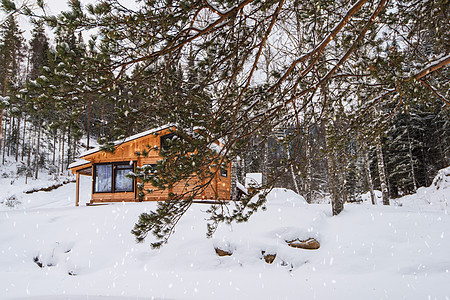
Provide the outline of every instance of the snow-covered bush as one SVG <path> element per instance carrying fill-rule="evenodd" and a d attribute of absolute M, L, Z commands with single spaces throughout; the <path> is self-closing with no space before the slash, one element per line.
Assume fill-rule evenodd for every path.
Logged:
<path fill-rule="evenodd" d="M 436 176 L 433 181 L 432 186 L 436 188 L 436 190 L 448 188 L 446 187 L 450 186 L 450 167 L 446 167 L 448 168 L 441 169 Z"/>
<path fill-rule="evenodd" d="M 17 172 L 16 170 L 17 175 L 21 176 L 25 176 L 31 177 L 32 175 L 32 168 L 31 166 L 27 166 L 25 163 L 21 163 L 21 164 L 17 166 Z"/>
<path fill-rule="evenodd" d="M 6 197 L 5 198 L 2 202 L 5 205 L 12 208 L 16 207 L 17 205 L 21 203 L 18 199 L 16 195 L 14 194 Z"/>
<path fill-rule="evenodd" d="M 55 165 L 51 164 L 48 167 L 48 174 L 50 175 L 54 175 L 58 176 L 59 172 L 59 168 Z"/>

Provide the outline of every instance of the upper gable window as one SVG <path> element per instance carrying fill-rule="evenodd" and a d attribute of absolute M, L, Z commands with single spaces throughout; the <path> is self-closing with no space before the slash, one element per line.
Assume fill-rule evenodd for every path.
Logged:
<path fill-rule="evenodd" d="M 228 170 L 223 168 L 221 168 L 221 176 L 224 177 L 228 177 Z"/>
<path fill-rule="evenodd" d="M 179 137 L 174 133 L 169 133 L 171 134 L 168 134 L 161 136 L 161 149 L 168 150 L 171 146 L 173 142 L 173 140 Z"/>

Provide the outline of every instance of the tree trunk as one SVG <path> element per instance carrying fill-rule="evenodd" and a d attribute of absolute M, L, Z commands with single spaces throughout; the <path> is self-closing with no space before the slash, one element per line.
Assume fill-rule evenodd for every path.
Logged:
<path fill-rule="evenodd" d="M 35 158 L 35 179 L 38 179 L 39 166 L 40 154 L 40 146 L 41 128 L 41 120 L 39 120 L 39 122 L 37 130 L 38 130 L 37 135 L 37 140 Z"/>
<path fill-rule="evenodd" d="M 87 145 L 86 149 L 89 150 L 90 146 L 90 134 L 91 116 L 91 94 L 89 94 L 88 97 L 88 110 L 87 127 Z"/>
<path fill-rule="evenodd" d="M 291 174 L 295 189 L 297 194 L 300 194 L 300 192 L 297 181 L 293 166 L 293 164 L 291 164 L 290 167 Z"/>
<path fill-rule="evenodd" d="M 364 166 L 366 177 L 367 182 L 370 193 L 371 201 L 373 205 L 376 205 L 377 204 L 376 200 L 373 186 L 373 182 L 370 170 L 370 166 L 369 159 L 368 151 L 366 143 L 364 141 L 363 146 L 363 152 Z"/>
<path fill-rule="evenodd" d="M 376 148 L 378 167 L 380 183 L 380 185 L 382 193 L 383 204 L 386 205 L 390 205 L 389 195 L 387 181 L 387 177 L 385 171 L 385 167 L 382 148 L 381 139 L 379 135 L 376 140 Z"/>
<path fill-rule="evenodd" d="M 415 174 L 414 167 L 414 163 L 412 151 L 412 145 L 409 132 L 409 130 L 407 127 L 406 132 L 407 130 L 408 146 L 408 154 L 410 162 L 410 167 L 411 175 L 413 183 L 413 192 L 415 192 L 417 191 L 417 187 Z"/>
<path fill-rule="evenodd" d="M 450 164 L 450 161 L 448 161 L 447 157 L 448 156 L 443 153 L 445 152 L 443 149 L 442 140 L 440 136 L 440 134 L 437 135 L 438 143 L 438 147 L 440 155 L 441 165 L 440 169 Z M 438 129 L 436 125 L 435 127 L 436 129 L 434 130 L 438 131 Z"/>
<path fill-rule="evenodd" d="M 19 150 L 20 144 L 20 126 L 21 122 L 20 118 L 18 118 L 17 127 L 17 135 L 16 139 L 15 154 L 15 159 L 17 163 L 18 161 Z"/>
<path fill-rule="evenodd" d="M 32 140 L 32 135 L 31 133 L 33 132 L 30 132 L 29 137 L 28 145 L 29 145 L 28 151 L 27 166 L 30 170 L 31 164 L 31 152 L 34 147 L 34 140 Z M 32 129 L 31 127 L 30 131 L 32 131 Z"/>
<path fill-rule="evenodd" d="M 329 186 L 331 197 L 332 207 L 332 211 L 333 215 L 338 215 L 343 209 L 344 208 L 343 201 L 339 194 L 338 189 L 338 181 L 337 174 L 336 159 L 334 153 L 330 153 L 333 151 L 327 151 L 327 161 L 329 180 Z"/>
<path fill-rule="evenodd" d="M 6 142 L 4 138 L 3 142 L 2 153 L 2 164 L 6 163 L 5 162 L 6 150 Z M 4 123 L 4 128 L 3 130 L 6 134 L 7 130 L 7 117 Z"/>
<path fill-rule="evenodd" d="M 65 148 L 64 150 L 65 140 L 65 128 L 63 129 L 62 140 L 62 150 L 60 159 L 61 165 L 60 164 L 61 169 L 61 173 L 65 172 L 64 171 L 64 159 L 65 153 L 64 155 Z"/>
<path fill-rule="evenodd" d="M 342 195 L 342 199 L 343 203 L 346 203 L 348 201 L 347 184 L 347 180 L 346 163 L 346 159 L 344 154 L 343 152 L 340 156 L 339 163 L 340 161 L 340 168 L 342 180 L 342 181 L 343 182 L 339 181 L 341 187 L 340 191 Z"/>
<path fill-rule="evenodd" d="M 70 161 L 72 153 L 72 148 L 73 148 L 71 136 L 71 127 L 69 126 L 67 133 L 67 160 L 65 164 L 66 165 L 68 165 Z M 64 169 L 66 169 L 65 166 Z"/>
<path fill-rule="evenodd" d="M 337 167 L 335 150 L 332 145 L 331 134 L 331 124 L 327 123 L 326 126 L 326 144 L 327 162 L 329 182 L 329 186 L 331 197 L 332 207 L 332 211 L 333 215 L 338 215 L 344 208 L 344 204 L 343 200 L 340 196 L 338 188 L 338 175 L 337 177 L 338 172 Z"/>
<path fill-rule="evenodd" d="M 14 133 L 15 121 L 15 117 L 12 116 L 11 118 L 11 122 L 10 126 L 9 131 L 10 142 L 8 144 L 8 148 L 7 153 L 9 157 L 12 153 L 11 151 L 12 145 L 14 142 Z"/>
<path fill-rule="evenodd" d="M 53 147 L 52 151 L 53 149 L 52 156 L 52 163 L 53 167 L 55 165 L 56 151 L 57 135 L 57 130 L 55 130 L 53 140 Z"/>
<path fill-rule="evenodd" d="M 69 164 L 74 161 L 75 161 L 76 157 L 76 155 L 78 147 L 78 141 L 74 139 L 73 145 L 73 149 L 71 161 L 69 161 Z"/>
<path fill-rule="evenodd" d="M 290 171 L 293 182 L 295 189 L 296 193 L 299 194 L 300 194 L 300 191 L 297 182 L 296 176 L 294 171 L 293 164 L 294 159 L 293 158 L 291 162 L 291 158 L 289 146 L 288 144 L 288 149 L 285 151 L 287 151 L 287 155 L 288 161 L 290 165 Z M 286 135 L 285 136 L 286 138 Z"/>
<path fill-rule="evenodd" d="M 33 148 L 34 150 L 34 139 L 32 139 L 32 132 L 30 132 L 29 137 L 28 145 L 29 145 L 28 151 L 27 164 L 27 173 L 25 182 L 27 185 L 27 181 L 30 174 L 29 173 L 31 170 L 31 152 Z M 30 131 L 32 130 L 31 128 Z"/>
<path fill-rule="evenodd" d="M 231 200 L 236 201 L 237 199 L 237 163 L 234 159 L 231 163 L 231 172 L 230 176 L 231 180 Z"/>
<path fill-rule="evenodd" d="M 306 178 L 305 182 L 306 200 L 309 203 L 313 202 L 312 201 L 312 173 L 311 150 L 310 135 L 310 131 L 309 126 L 307 126 L 305 135 L 305 139 L 306 145 L 305 144 L 306 149 L 305 153 L 306 159 Z"/>
<path fill-rule="evenodd" d="M 268 137 L 266 139 L 264 142 L 264 146 L 263 163 L 263 169 L 262 180 L 262 184 L 265 185 L 267 184 L 268 166 L 269 147 Z"/>
<path fill-rule="evenodd" d="M 26 147 L 26 142 L 25 144 L 26 138 L 26 125 L 27 121 L 26 120 L 26 115 L 24 118 L 23 132 L 22 141 L 22 146 L 21 161 L 23 161 L 25 155 Z"/>
<path fill-rule="evenodd" d="M 1 108 L 0 119 L 0 150 L 3 145 L 2 133 L 3 131 L 3 122 L 4 110 L 5 109 Z"/>
<path fill-rule="evenodd" d="M 241 183 L 244 185 L 245 185 L 246 175 L 246 159 L 244 155 L 242 158 L 241 156 L 240 166 L 241 164 L 241 176 L 240 174 L 241 179 Z"/>
<path fill-rule="evenodd" d="M 2 106 L 0 116 L 0 147 L 2 146 L 3 138 L 2 134 L 3 132 L 3 123 L 2 123 L 4 115 L 4 109 Z M 3 90 L 3 96 L 5 99 L 6 95 L 7 88 L 8 74 L 8 67 L 6 67 L 5 74 Z M 4 156 L 3 158 L 3 165 L 4 163 Z M 8 66 L 8 64 L 9 63 L 5 64 Z"/>
<path fill-rule="evenodd" d="M 60 172 L 62 172 L 61 167 L 62 165 L 61 158 L 61 154 L 62 142 L 61 142 L 63 138 L 63 134 L 61 134 L 59 135 L 58 152 L 58 170 L 61 170 Z"/>
<path fill-rule="evenodd" d="M 103 103 L 102 107 L 101 118 L 100 133 L 100 137 L 104 137 L 104 116 L 105 104 Z"/>

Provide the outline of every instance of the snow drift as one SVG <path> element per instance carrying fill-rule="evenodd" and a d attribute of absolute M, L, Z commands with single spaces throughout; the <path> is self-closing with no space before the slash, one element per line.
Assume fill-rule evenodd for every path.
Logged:
<path fill-rule="evenodd" d="M 21 203 L 14 209 L 4 206 L 0 207 L 0 287 L 3 299 L 100 299 L 106 295 L 118 300 L 133 299 L 358 299 L 449 299 L 450 242 L 448 204 L 450 167 L 439 172 L 431 187 L 419 189 L 417 194 L 398 199 L 393 206 L 348 204 L 339 216 L 332 217 L 330 205 L 308 205 L 302 197 L 287 189 L 274 189 L 267 197 L 266 210 L 257 212 L 247 223 L 220 226 L 212 239 L 206 239 L 205 212 L 209 206 L 196 203 L 177 226 L 177 230 L 168 243 L 159 250 L 151 250 L 148 242 L 136 244 L 130 232 L 140 213 L 155 208 L 155 203 L 131 203 L 92 207 L 73 207 L 74 184 L 69 184 L 51 192 L 39 192 L 29 195 L 20 195 Z M 321 243 L 319 250 L 306 250 L 289 247 L 287 240 L 314 238 Z M 233 255 L 220 257 L 215 252 L 216 246 L 230 251 Z M 262 253 L 276 255 L 273 264 L 267 264 Z M 9 188 L 9 182 L 2 182 L 2 189 Z"/>

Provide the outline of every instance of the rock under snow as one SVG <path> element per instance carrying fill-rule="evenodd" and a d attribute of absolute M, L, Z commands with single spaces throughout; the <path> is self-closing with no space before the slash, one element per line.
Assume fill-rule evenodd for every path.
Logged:
<path fill-rule="evenodd" d="M 287 243 L 290 247 L 297 248 L 312 250 L 316 250 L 320 248 L 320 244 L 317 240 L 313 238 L 310 238 L 306 240 L 298 240 L 287 241 Z"/>
<path fill-rule="evenodd" d="M 218 256 L 231 256 L 232 254 L 232 252 L 230 251 L 223 250 L 219 248 L 215 248 L 215 252 L 216 252 Z"/>

